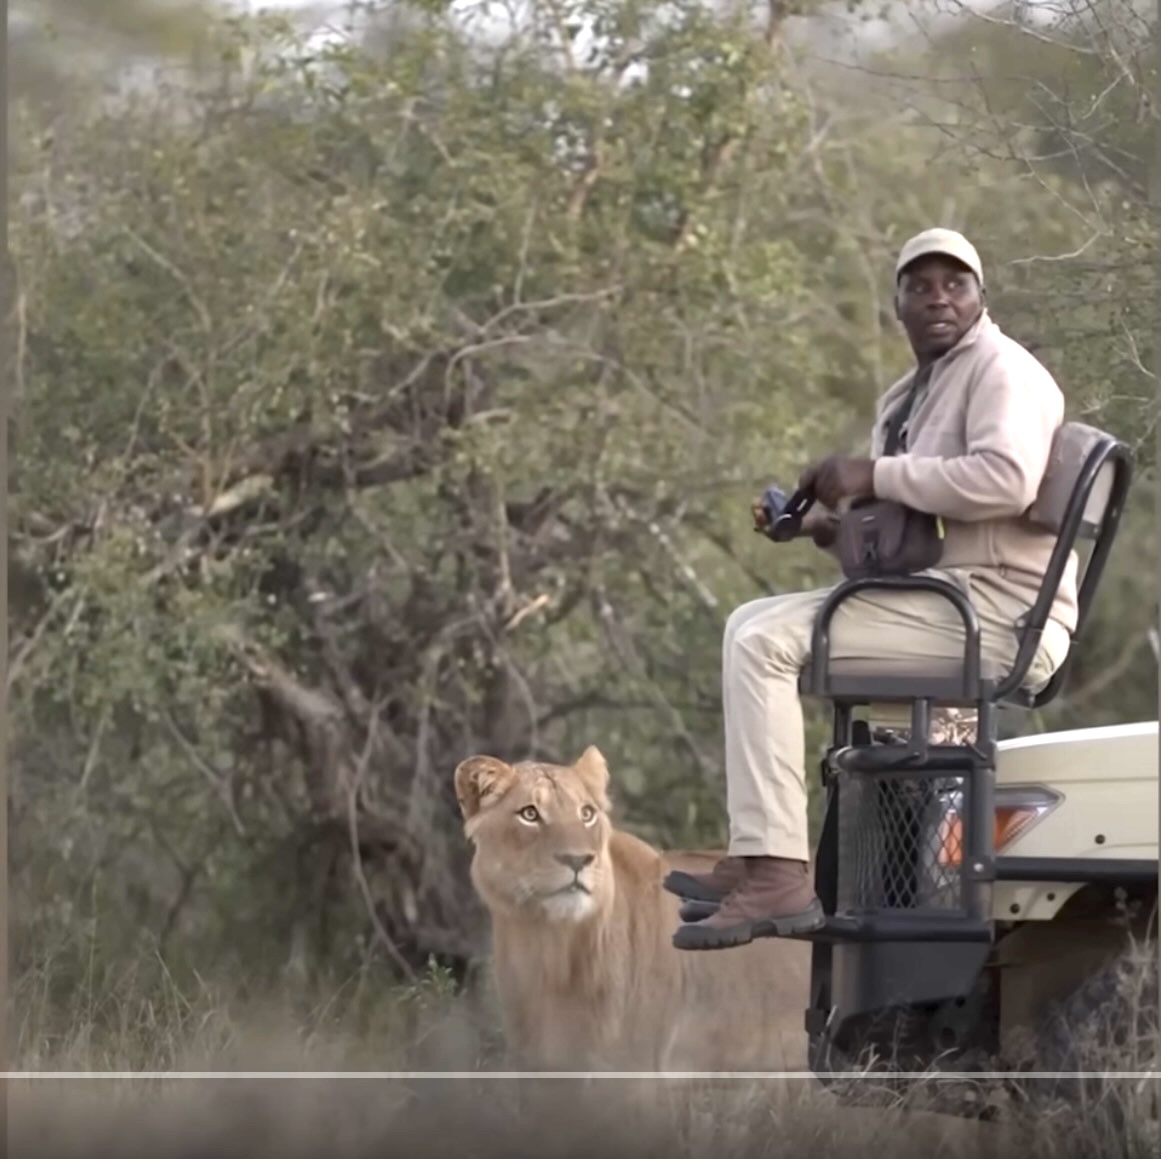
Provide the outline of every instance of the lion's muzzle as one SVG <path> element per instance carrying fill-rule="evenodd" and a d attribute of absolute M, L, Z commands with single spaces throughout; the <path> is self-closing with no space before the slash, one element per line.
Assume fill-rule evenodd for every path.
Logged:
<path fill-rule="evenodd" d="M 571 871 L 573 875 L 573 879 L 553 892 L 552 896 L 566 895 L 572 893 L 582 893 L 590 896 L 592 892 L 590 885 L 582 879 L 582 873 L 592 865 L 595 860 L 595 855 L 590 853 L 577 854 L 573 853 L 559 853 L 554 855 L 554 860 Z"/>

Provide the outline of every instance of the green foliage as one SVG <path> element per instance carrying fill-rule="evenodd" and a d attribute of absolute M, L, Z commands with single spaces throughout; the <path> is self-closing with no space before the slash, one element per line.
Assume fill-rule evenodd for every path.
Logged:
<path fill-rule="evenodd" d="M 237 20 L 212 26 L 213 86 L 174 85 L 42 123 L 17 119 L 12 234 L 21 287 L 21 400 L 13 493 L 13 753 L 17 771 L 13 881 L 26 907 L 47 887 L 60 908 L 36 915 L 38 944 L 88 914 L 111 944 L 264 977 L 287 968 L 357 968 L 379 953 L 400 969 L 460 961 L 478 946 L 450 772 L 470 752 L 569 760 L 593 742 L 610 758 L 622 821 L 663 844 L 723 840 L 719 633 L 738 601 L 831 580 L 834 569 L 803 545 L 775 550 L 749 530 L 748 499 L 772 478 L 791 483 L 811 454 L 861 443 L 874 398 L 907 364 L 890 312 L 891 255 L 905 235 L 954 209 L 985 250 L 1001 322 L 1064 363 L 1070 396 L 1124 433 L 1138 430 L 1147 380 L 1124 345 L 1127 331 L 1142 353 L 1150 280 L 1108 279 L 1116 255 L 1145 246 L 1144 217 L 1106 188 L 1094 202 L 1112 229 L 1087 254 L 1111 288 L 1102 299 L 1070 282 L 1075 265 L 1005 265 L 1006 254 L 1081 245 L 1075 178 L 975 152 L 933 161 L 931 133 L 869 91 L 857 111 L 740 18 L 717 18 L 697 3 L 532 5 L 529 26 L 489 49 L 428 4 L 364 44 L 305 45 L 280 22 Z M 1144 578 L 1122 550 L 1108 632 L 1142 638 Z M 1134 652 L 1122 681 L 1068 707 L 1107 717 L 1142 667 Z M 596 27 L 608 42 L 583 52 L 572 24 Z M 26 923 L 15 940 L 21 962 L 36 949 Z"/>

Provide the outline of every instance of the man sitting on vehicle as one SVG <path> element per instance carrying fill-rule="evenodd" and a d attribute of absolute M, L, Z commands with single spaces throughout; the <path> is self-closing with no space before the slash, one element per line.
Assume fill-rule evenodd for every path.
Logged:
<path fill-rule="evenodd" d="M 868 458 L 831 455 L 805 469 L 798 486 L 812 488 L 817 500 L 803 524 L 820 548 L 834 545 L 838 509 L 865 496 L 892 500 L 943 518 L 946 538 L 937 574 L 960 585 L 979 613 L 982 663 L 1010 669 L 1018 646 L 1015 624 L 1037 598 L 1055 538 L 1021 518 L 1036 497 L 1064 411 L 1064 398 L 1052 375 L 1030 352 L 1002 332 L 988 314 L 981 262 L 973 244 L 954 230 L 928 229 L 905 243 L 896 262 L 896 314 L 910 341 L 917 365 L 880 397 Z M 756 599 L 734 610 L 724 628 L 722 685 L 729 834 L 728 855 L 707 875 L 670 873 L 665 888 L 688 899 L 720 903 L 716 913 L 678 928 L 673 943 L 681 949 L 713 949 L 745 944 L 757 934 L 789 934 L 817 929 L 825 920 L 809 871 L 804 722 L 797 681 L 809 655 L 812 626 L 827 589 Z M 911 672 L 962 656 L 963 623 L 949 601 L 928 592 L 865 592 L 841 604 L 832 625 L 832 662 L 859 662 L 869 673 Z M 1045 683 L 1065 659 L 1076 622 L 1076 557 L 1072 557 L 1026 683 Z M 888 437 L 899 453 L 883 454 Z"/>

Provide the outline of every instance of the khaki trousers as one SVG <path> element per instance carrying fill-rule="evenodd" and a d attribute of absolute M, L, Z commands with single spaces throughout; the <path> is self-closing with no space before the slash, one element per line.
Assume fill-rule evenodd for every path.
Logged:
<path fill-rule="evenodd" d="M 722 684 L 730 855 L 773 856 L 809 861 L 804 721 L 797 681 L 810 653 L 810 638 L 816 615 L 830 588 L 753 600 L 732 612 L 724 630 Z M 924 671 L 942 661 L 944 670 L 952 674 L 962 651 L 963 629 L 959 615 L 947 600 L 931 593 L 865 592 L 844 601 L 831 622 L 831 661 L 843 663 L 844 670 L 884 674 Z M 956 583 L 972 598 L 980 623 L 982 665 L 986 673 L 1010 670 L 1018 644 L 1014 621 L 1031 606 L 1024 593 L 995 575 L 957 570 L 928 572 Z M 1051 619 L 1024 683 L 1034 687 L 1048 680 L 1066 657 L 1071 638 L 1064 627 Z"/>

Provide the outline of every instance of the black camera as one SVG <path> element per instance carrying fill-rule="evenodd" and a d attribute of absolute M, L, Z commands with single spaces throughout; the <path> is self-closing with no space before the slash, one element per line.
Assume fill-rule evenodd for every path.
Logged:
<path fill-rule="evenodd" d="M 759 505 L 763 515 L 754 528 L 776 542 L 784 542 L 794 538 L 801 533 L 802 520 L 814 502 L 814 497 L 809 491 L 799 490 L 789 495 L 776 485 L 771 485 L 764 491 Z"/>

